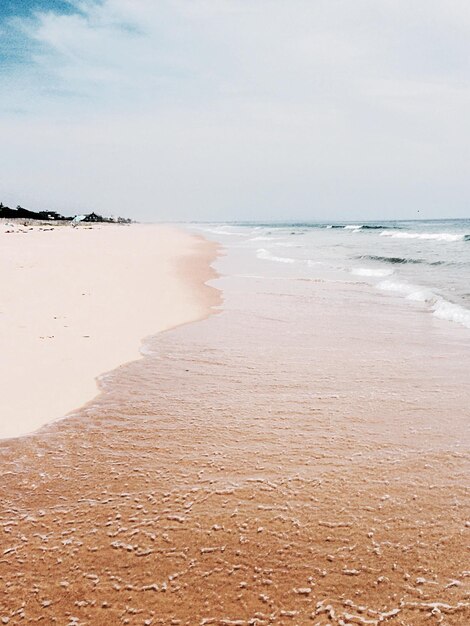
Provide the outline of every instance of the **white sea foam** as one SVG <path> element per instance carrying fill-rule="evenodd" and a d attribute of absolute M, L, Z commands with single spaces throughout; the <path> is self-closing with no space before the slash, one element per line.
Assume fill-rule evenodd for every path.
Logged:
<path fill-rule="evenodd" d="M 465 239 L 465 234 L 449 233 L 421 233 L 399 232 L 382 231 L 379 236 L 382 236 L 399 239 L 408 239 L 431 240 L 450 242 L 461 241 Z"/>
<path fill-rule="evenodd" d="M 434 316 L 440 319 L 458 323 L 470 329 L 470 310 L 450 302 L 434 293 L 430 290 L 416 285 L 391 281 L 383 281 L 377 284 L 377 288 L 387 291 L 393 292 L 403 296 L 407 299 L 413 301 L 422 302 L 428 304 Z"/>
<path fill-rule="evenodd" d="M 327 263 L 323 261 L 316 261 L 309 259 L 306 262 L 306 263 L 308 267 L 323 266 L 327 266 L 328 268 L 328 263 Z M 339 268 L 333 267 L 333 269 L 342 269 L 344 268 Z"/>
<path fill-rule="evenodd" d="M 360 230 L 362 227 L 362 225 L 358 224 L 360 225 L 348 225 L 344 226 L 344 229 L 349 230 Z"/>
<path fill-rule="evenodd" d="M 419 286 L 408 283 L 397 282 L 395 281 L 387 280 L 381 282 L 376 285 L 379 289 L 396 293 L 405 297 L 410 300 L 417 301 L 426 302 L 435 300 L 436 296 L 431 291 Z"/>
<path fill-rule="evenodd" d="M 354 275 L 368 277 L 383 277 L 390 276 L 394 273 L 394 269 L 379 269 L 363 268 L 359 267 L 357 268 L 353 268 L 350 272 Z"/>
<path fill-rule="evenodd" d="M 440 298 L 433 307 L 433 313 L 437 318 L 450 321 L 456 322 L 470 329 L 470 310 L 464 308 L 460 306 Z"/>
<path fill-rule="evenodd" d="M 279 257 L 271 254 L 268 250 L 262 248 L 258 249 L 256 254 L 259 259 L 268 260 L 277 262 L 288 263 L 295 263 L 295 259 L 288 257 Z"/>
<path fill-rule="evenodd" d="M 251 274 L 234 274 L 230 276 L 234 277 L 232 278 L 252 279 L 266 281 L 284 281 L 299 280 L 302 278 L 291 277 L 287 276 L 267 276 Z"/>
<path fill-rule="evenodd" d="M 229 231 L 230 226 L 213 227 L 198 225 L 192 225 L 192 227 L 201 231 L 212 234 L 225 236 L 229 236 L 244 237 L 244 233 L 236 232 L 233 228 Z"/>

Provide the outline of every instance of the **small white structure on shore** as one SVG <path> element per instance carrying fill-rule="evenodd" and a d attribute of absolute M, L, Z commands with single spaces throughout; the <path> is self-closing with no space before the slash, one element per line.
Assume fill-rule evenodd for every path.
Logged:
<path fill-rule="evenodd" d="M 73 227 L 74 227 L 84 220 L 88 216 L 84 215 L 76 215 L 73 219 L 71 223 Z"/>

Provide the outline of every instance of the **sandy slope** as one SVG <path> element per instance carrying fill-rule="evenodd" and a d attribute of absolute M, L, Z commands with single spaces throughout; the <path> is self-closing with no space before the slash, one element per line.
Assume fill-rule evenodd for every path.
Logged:
<path fill-rule="evenodd" d="M 61 417 L 94 397 L 97 393 L 96 376 L 138 357 L 142 338 L 202 316 L 207 312 L 209 293 L 193 287 L 192 280 L 200 284 L 200 272 L 207 272 L 207 263 L 193 264 L 193 270 L 184 276 L 179 267 L 181 262 L 214 254 L 214 246 L 174 228 L 150 225 L 101 225 L 73 228 L 67 225 L 48 230 L 39 225 L 32 228 L 15 225 L 12 229 L 3 223 L 0 229 L 0 437 L 18 436 L 33 431 L 48 421 Z"/>

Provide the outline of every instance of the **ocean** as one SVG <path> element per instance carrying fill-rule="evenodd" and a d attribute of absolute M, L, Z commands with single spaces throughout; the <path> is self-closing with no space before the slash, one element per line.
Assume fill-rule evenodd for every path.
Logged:
<path fill-rule="evenodd" d="M 470 328 L 470 220 L 457 220 L 318 223 L 258 223 L 200 224 L 195 227 L 202 235 L 219 240 L 232 257 L 237 256 L 237 267 L 244 265 L 246 276 L 287 279 L 319 279 L 338 283 L 365 284 L 391 298 L 401 298 L 428 311 L 436 317 Z"/>

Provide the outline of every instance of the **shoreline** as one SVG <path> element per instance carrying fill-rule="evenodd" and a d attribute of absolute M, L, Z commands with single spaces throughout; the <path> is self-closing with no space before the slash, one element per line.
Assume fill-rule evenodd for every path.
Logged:
<path fill-rule="evenodd" d="M 280 280 L 239 274 L 247 255 L 241 248 L 227 246 L 215 265 L 224 302 L 223 312 L 146 338 L 145 357 L 124 364 L 103 377 L 102 394 L 72 414 L 29 437 L 0 441 L 0 466 L 3 484 L 0 525 L 4 532 L 0 570 L 2 615 L 12 621 L 94 624 L 284 624 L 294 619 L 295 623 L 404 623 L 422 626 L 443 616 L 453 626 L 467 626 L 470 614 L 468 568 L 462 548 L 469 530 L 468 384 L 469 343 L 459 327 L 437 322 L 398 301 L 385 300 L 364 283 L 340 285 L 331 281 Z M 179 272 L 191 272 L 185 287 L 197 288 L 193 256 L 187 255 L 175 263 Z M 197 264 L 205 277 L 209 265 Z"/>
<path fill-rule="evenodd" d="M 2 238 L 0 272 L 3 294 L 0 310 L 0 343 L 3 355 L 0 371 L 4 389 L 0 397 L 0 440 L 31 435 L 44 426 L 66 417 L 94 399 L 100 392 L 100 377 L 120 366 L 142 357 L 141 347 L 145 338 L 180 325 L 205 318 L 220 301 L 219 291 L 205 283 L 217 275 L 210 264 L 217 257 L 219 245 L 174 226 L 146 224 L 119 225 L 105 224 L 73 228 L 41 224 L 36 227 L 19 225 L 15 233 L 0 232 Z"/>

